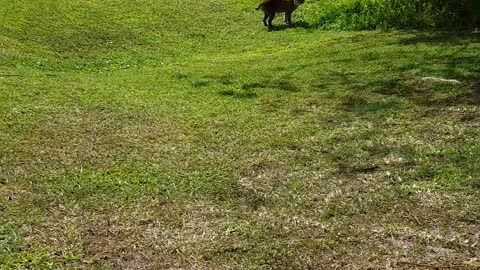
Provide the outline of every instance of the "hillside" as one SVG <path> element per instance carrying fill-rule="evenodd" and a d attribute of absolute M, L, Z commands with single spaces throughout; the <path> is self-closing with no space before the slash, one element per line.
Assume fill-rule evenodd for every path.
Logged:
<path fill-rule="evenodd" d="M 247 0 L 204 1 L 92 0 L 86 1 L 0 0 L 0 269 L 413 269 L 443 267 L 478 270 L 480 254 L 480 117 L 480 36 L 468 33 L 403 31 L 329 32 L 310 28 L 308 8 L 300 7 L 294 15 L 294 27 L 285 27 L 280 16 L 275 19 L 275 30 L 270 32 L 263 26 L 261 12 L 253 10 L 259 2 Z M 441 82 L 426 77 L 455 80 L 459 83 Z"/>

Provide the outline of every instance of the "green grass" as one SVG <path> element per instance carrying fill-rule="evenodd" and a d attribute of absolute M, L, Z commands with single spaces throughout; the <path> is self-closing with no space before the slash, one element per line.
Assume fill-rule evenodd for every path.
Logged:
<path fill-rule="evenodd" d="M 279 17 L 275 21 L 275 31 L 268 32 L 261 21 L 262 13 L 254 11 L 257 1 L 112 1 L 0 1 L 0 269 L 164 269 L 168 268 L 221 269 L 229 268 L 256 269 L 370 269 L 456 266 L 461 269 L 479 268 L 480 194 L 480 95 L 474 83 L 480 80 L 480 38 L 472 34 L 448 32 L 324 32 L 310 28 L 308 2 L 297 11 L 294 28 L 284 27 Z M 445 84 L 421 79 L 428 76 L 461 80 L 460 84 Z"/>

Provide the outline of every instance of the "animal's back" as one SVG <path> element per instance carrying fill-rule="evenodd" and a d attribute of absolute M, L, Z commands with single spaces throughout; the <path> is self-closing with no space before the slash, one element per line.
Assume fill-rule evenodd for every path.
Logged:
<path fill-rule="evenodd" d="M 266 0 L 261 4 L 260 8 L 264 11 L 268 11 L 273 10 L 277 12 L 291 12 L 292 10 L 293 4 L 293 0 Z"/>

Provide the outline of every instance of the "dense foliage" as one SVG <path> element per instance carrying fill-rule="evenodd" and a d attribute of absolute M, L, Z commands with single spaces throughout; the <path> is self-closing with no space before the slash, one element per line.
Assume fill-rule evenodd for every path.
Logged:
<path fill-rule="evenodd" d="M 345 0 L 343 1 L 315 1 L 309 8 L 307 19 L 316 27 L 324 29 L 336 29 L 351 30 L 380 29 L 397 28 L 401 29 L 456 28 L 468 28 L 478 24 L 480 16 L 480 2 L 472 0 Z"/>

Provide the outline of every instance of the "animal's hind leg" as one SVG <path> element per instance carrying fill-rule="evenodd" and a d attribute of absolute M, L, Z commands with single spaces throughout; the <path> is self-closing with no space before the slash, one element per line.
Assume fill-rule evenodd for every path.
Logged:
<path fill-rule="evenodd" d="M 275 17 L 275 12 L 269 14 L 268 25 L 269 30 L 272 30 L 273 28 L 272 22 Z"/>
<path fill-rule="evenodd" d="M 268 26 L 267 21 L 268 16 L 265 12 L 265 15 L 263 21 L 264 25 L 267 26 Z"/>
<path fill-rule="evenodd" d="M 289 25 L 291 25 L 291 17 L 292 13 L 290 13 L 286 12 L 285 15 L 285 22 Z"/>

